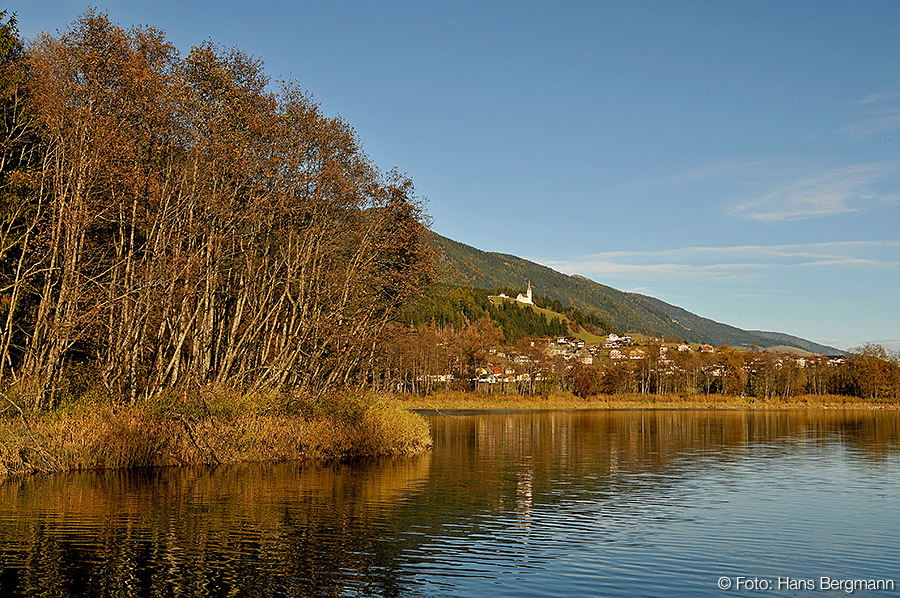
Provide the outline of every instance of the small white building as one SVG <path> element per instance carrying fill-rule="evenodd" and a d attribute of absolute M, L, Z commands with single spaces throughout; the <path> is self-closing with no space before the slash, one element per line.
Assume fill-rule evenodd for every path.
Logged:
<path fill-rule="evenodd" d="M 594 359 L 590 352 L 586 350 L 582 349 L 575 353 L 576 357 L 579 362 L 585 365 L 592 365 Z"/>

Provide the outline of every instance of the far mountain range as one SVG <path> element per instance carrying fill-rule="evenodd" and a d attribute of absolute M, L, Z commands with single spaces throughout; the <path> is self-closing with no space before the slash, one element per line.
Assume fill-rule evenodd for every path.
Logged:
<path fill-rule="evenodd" d="M 557 300 L 567 307 L 574 307 L 587 314 L 594 313 L 621 332 L 635 332 L 649 335 L 679 337 L 689 343 L 708 343 L 716 346 L 725 344 L 744 349 L 757 348 L 790 352 L 841 355 L 844 351 L 784 333 L 741 329 L 700 316 L 655 298 L 635 293 L 621 291 L 577 275 L 568 275 L 513 255 L 483 251 L 431 232 L 435 244 L 442 250 L 442 262 L 445 283 L 484 289 L 523 288 L 529 280 L 538 296 Z"/>

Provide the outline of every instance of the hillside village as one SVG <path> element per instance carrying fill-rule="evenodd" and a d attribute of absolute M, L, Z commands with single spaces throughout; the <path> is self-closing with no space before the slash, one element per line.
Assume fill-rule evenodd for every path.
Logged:
<path fill-rule="evenodd" d="M 681 367 L 672 356 L 672 352 L 714 357 L 732 349 L 726 346 L 716 348 L 708 344 L 667 343 L 661 338 L 627 334 L 621 337 L 612 332 L 603 344 L 588 344 L 580 339 L 569 337 L 560 337 L 550 340 L 535 340 L 531 341 L 542 348 L 545 357 L 558 360 L 569 370 L 579 365 L 613 367 L 624 362 L 639 362 L 652 361 L 654 372 L 672 375 L 679 373 Z M 523 365 L 533 363 L 535 358 L 512 351 L 502 351 L 491 347 L 487 364 L 476 369 L 477 376 L 472 381 L 481 384 L 498 384 L 522 381 L 527 374 Z M 757 355 L 769 357 L 779 367 L 790 365 L 802 368 L 817 366 L 837 366 L 845 362 L 845 356 L 829 357 L 820 355 L 802 356 L 795 354 L 763 353 Z M 709 363 L 704 366 L 712 376 L 719 377 L 727 375 L 724 367 Z M 452 373 L 435 376 L 434 380 L 448 381 L 454 378 Z M 746 373 L 754 372 L 752 359 L 742 367 Z M 746 351 L 745 359 L 755 353 Z M 541 377 L 541 370 L 536 374 Z"/>

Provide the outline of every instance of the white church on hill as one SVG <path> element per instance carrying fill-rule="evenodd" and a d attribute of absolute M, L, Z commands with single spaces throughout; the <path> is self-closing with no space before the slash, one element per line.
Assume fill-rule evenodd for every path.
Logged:
<path fill-rule="evenodd" d="M 532 288 L 529 280 L 527 289 L 525 294 L 518 294 L 515 300 L 521 303 L 529 305 L 534 305 L 532 295 Z"/>
<path fill-rule="evenodd" d="M 525 294 L 518 294 L 515 301 L 525 304 L 530 305 L 534 305 L 533 300 L 532 292 L 532 288 L 529 279 L 527 289 Z M 509 299 L 509 297 L 503 293 L 501 293 L 497 296 L 504 299 Z"/>

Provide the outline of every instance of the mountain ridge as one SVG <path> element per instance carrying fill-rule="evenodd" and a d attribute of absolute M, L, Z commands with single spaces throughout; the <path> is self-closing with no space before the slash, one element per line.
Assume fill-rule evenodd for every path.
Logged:
<path fill-rule="evenodd" d="M 483 289 L 512 288 L 523 287 L 526 281 L 530 281 L 540 296 L 560 301 L 563 305 L 598 315 L 620 332 L 635 332 L 654 335 L 678 337 L 686 341 L 749 348 L 756 346 L 763 348 L 784 345 L 813 353 L 839 355 L 845 353 L 839 349 L 780 332 L 746 330 L 694 314 L 685 309 L 645 295 L 622 291 L 579 275 L 568 275 L 511 254 L 484 251 L 432 232 L 432 240 L 441 250 L 440 262 L 444 273 L 445 282 Z"/>

